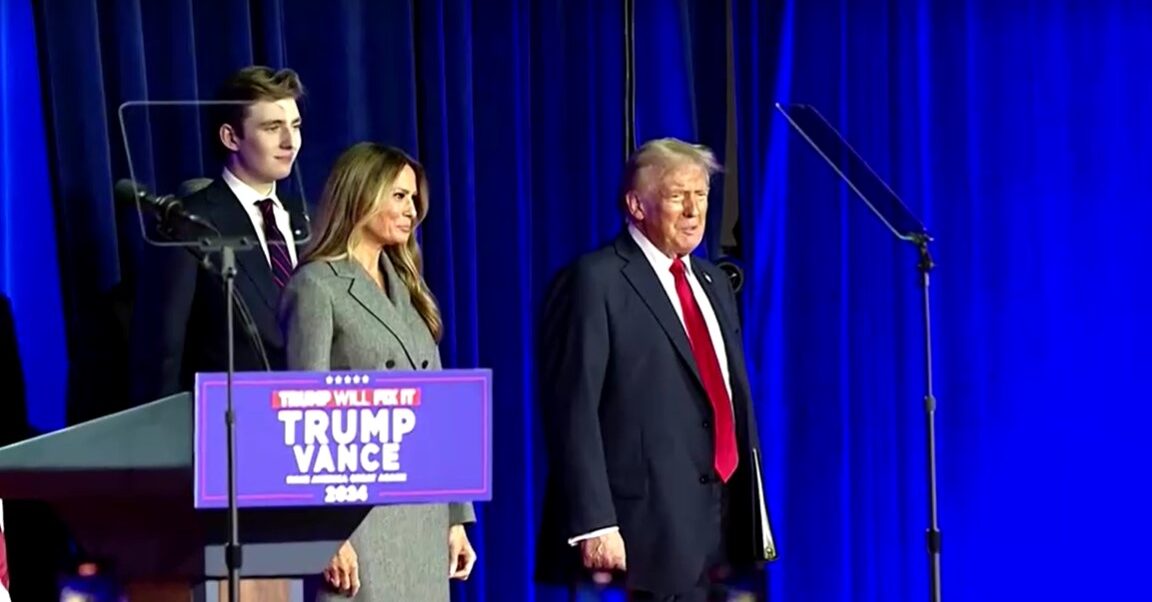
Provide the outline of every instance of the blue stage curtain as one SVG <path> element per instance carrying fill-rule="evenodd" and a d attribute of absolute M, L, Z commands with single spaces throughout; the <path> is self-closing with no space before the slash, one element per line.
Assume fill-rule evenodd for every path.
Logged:
<path fill-rule="evenodd" d="M 771 108 L 776 100 L 817 105 L 936 234 L 933 288 L 945 594 L 959 600 L 1138 598 L 1146 525 L 1149 408 L 1141 397 L 1151 326 L 1141 271 L 1150 252 L 1141 235 L 1152 223 L 1152 210 L 1144 201 L 1152 91 L 1143 64 L 1152 49 L 1152 9 L 1135 3 L 863 2 L 731 1 L 735 81 L 725 78 L 721 2 L 636 0 L 637 129 L 640 140 L 669 134 L 713 145 L 739 182 L 741 259 L 749 274 L 741 300 L 766 462 L 766 477 L 781 556 L 769 573 L 776 600 L 912 600 L 927 597 L 926 515 L 921 332 L 914 250 L 893 238 Z M 301 0 L 43 1 L 37 2 L 58 226 L 26 231 L 48 249 L 57 235 L 73 408 L 97 402 L 118 384 L 105 376 L 103 393 L 88 384 L 118 367 L 107 359 L 103 310 L 115 303 L 115 285 L 131 279 L 137 225 L 112 207 L 111 183 L 126 173 L 114 111 L 124 99 L 204 98 L 229 71 L 252 62 L 297 68 L 309 89 L 301 170 L 313 195 L 338 152 L 364 138 L 397 144 L 421 156 L 432 176 L 432 213 L 422 233 L 431 284 L 443 305 L 448 329 L 443 351 L 448 366 L 490 366 L 496 373 L 495 501 L 483 506 L 474 538 L 482 560 L 473 579 L 453 592 L 459 600 L 565 599 L 531 584 L 542 471 L 529 341 L 540 291 L 558 266 L 619 231 L 615 197 L 624 154 L 621 1 L 504 0 L 352 1 L 328 4 Z M 735 90 L 738 154 L 724 149 L 724 99 L 730 83 Z"/>
<path fill-rule="evenodd" d="M 4 370 L 22 368 L 28 398 L 33 401 L 28 409 L 14 407 L 24 403 L 24 387 L 17 382 L 0 397 L 0 421 L 8 421 L 0 431 L 11 434 L 22 430 L 26 419 L 36 431 L 44 432 L 62 427 L 65 420 L 65 373 L 68 367 L 57 254 L 56 220 L 50 181 L 44 117 L 39 93 L 41 81 L 34 16 L 30 2 L 0 2 L 0 45 L 4 49 L 0 72 L 0 294 L 9 297 L 5 319 L 14 320 L 14 341 L 0 341 L 0 345 L 18 344 L 19 365 L 5 366 Z"/>
<path fill-rule="evenodd" d="M 1152 91 L 1144 63 L 1152 51 L 1152 6 L 1142 3 L 928 1 L 763 3 L 752 0 L 735 2 L 743 251 L 749 269 L 745 328 L 782 556 L 769 577 L 775 600 L 928 600 L 926 466 L 920 309 L 915 249 L 895 239 L 773 109 L 776 100 L 815 105 L 894 188 L 937 238 L 932 281 L 944 598 L 951 600 L 1095 600 L 1140 598 L 1144 554 L 1139 551 L 1152 532 L 1143 516 L 1152 501 L 1147 483 L 1149 404 L 1142 398 L 1152 327 L 1143 267 L 1152 252 L 1143 235 L 1152 223 L 1152 207 L 1146 202 Z"/>

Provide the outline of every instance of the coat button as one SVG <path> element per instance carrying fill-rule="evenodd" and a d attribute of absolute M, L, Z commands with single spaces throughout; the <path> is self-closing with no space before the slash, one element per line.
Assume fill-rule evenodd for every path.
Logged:
<path fill-rule="evenodd" d="M 393 368 L 395 365 L 395 361 L 391 359 L 390 359 L 385 362 L 385 367 L 389 369 Z"/>
<path fill-rule="evenodd" d="M 706 420 L 702 421 L 702 427 L 705 429 L 710 429 L 711 425 L 710 421 Z"/>
<path fill-rule="evenodd" d="M 700 484 L 707 484 L 710 480 L 709 476 L 707 475 L 700 475 L 699 480 Z"/>
<path fill-rule="evenodd" d="M 422 363 L 421 367 L 424 369 L 427 369 L 429 365 L 429 361 L 428 360 L 424 360 Z"/>

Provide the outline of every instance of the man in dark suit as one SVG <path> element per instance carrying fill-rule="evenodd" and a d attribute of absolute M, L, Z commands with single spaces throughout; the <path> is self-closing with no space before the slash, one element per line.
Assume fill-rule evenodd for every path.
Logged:
<path fill-rule="evenodd" d="M 182 201 L 188 211 L 208 219 L 225 236 L 245 236 L 260 243 L 258 247 L 237 252 L 236 292 L 242 301 L 235 306 L 235 367 L 237 371 L 282 370 L 284 366 L 283 340 L 276 318 L 280 291 L 289 279 L 299 256 L 296 243 L 308 228 L 303 200 L 277 195 L 277 182 L 288 177 L 301 145 L 301 117 L 297 102 L 304 90 L 296 72 L 255 66 L 239 70 L 222 87 L 218 99 L 231 102 L 214 112 L 216 134 L 224 163 L 220 177 Z M 195 373 L 227 370 L 226 302 L 221 276 L 206 269 L 185 249 L 168 247 L 145 250 L 132 321 L 131 368 L 131 400 L 135 405 L 192 388 Z M 256 333 L 247 332 L 239 315 L 243 305 L 250 312 Z M 211 260 L 217 269 L 220 263 L 218 255 Z"/>
<path fill-rule="evenodd" d="M 737 303 L 727 277 L 714 265 L 690 255 L 704 239 L 710 176 L 719 169 L 710 150 L 672 138 L 645 143 L 631 158 L 626 171 L 623 201 L 628 227 L 612 244 L 582 257 L 560 275 L 547 294 L 539 343 L 539 389 L 549 467 L 537 571 L 540 580 L 572 585 L 593 572 L 622 574 L 633 599 L 668 600 L 707 600 L 722 571 L 751 567 L 775 557 L 761 480 L 759 442 L 743 355 Z"/>

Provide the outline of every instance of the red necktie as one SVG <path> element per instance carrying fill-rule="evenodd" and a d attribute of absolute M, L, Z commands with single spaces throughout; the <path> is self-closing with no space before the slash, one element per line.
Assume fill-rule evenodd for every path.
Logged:
<path fill-rule="evenodd" d="M 714 466 L 722 481 L 727 482 L 739 463 L 732 407 L 720 365 L 702 312 L 692 292 L 682 260 L 677 258 L 671 266 L 691 348 L 703 383 L 714 412 L 713 422 L 715 439 Z"/>

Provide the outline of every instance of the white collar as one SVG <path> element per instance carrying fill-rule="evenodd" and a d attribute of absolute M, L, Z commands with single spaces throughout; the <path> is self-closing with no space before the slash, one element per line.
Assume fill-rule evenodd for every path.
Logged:
<path fill-rule="evenodd" d="M 222 174 L 222 178 L 240 202 L 246 206 L 255 205 L 256 203 L 265 199 L 271 198 L 274 205 L 278 208 L 283 209 L 283 205 L 276 194 L 276 183 L 273 182 L 270 195 L 263 195 L 241 180 L 225 167 Z"/>
<path fill-rule="evenodd" d="M 629 233 L 638 245 L 650 263 L 658 274 L 670 273 L 673 262 L 673 258 L 669 257 L 661 251 L 633 224 L 629 222 L 628 227 Z M 689 256 L 681 256 L 687 276 L 692 274 L 692 265 Z"/>

